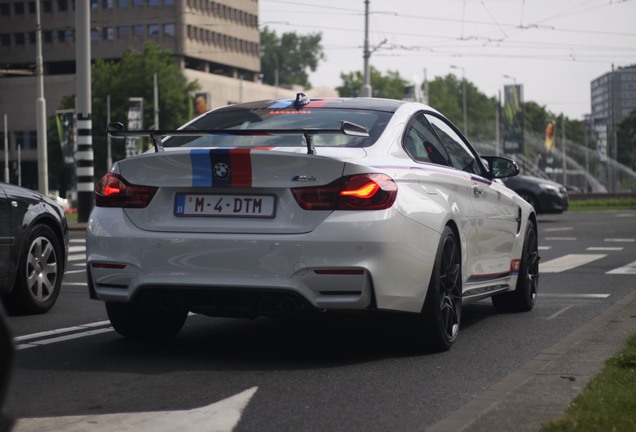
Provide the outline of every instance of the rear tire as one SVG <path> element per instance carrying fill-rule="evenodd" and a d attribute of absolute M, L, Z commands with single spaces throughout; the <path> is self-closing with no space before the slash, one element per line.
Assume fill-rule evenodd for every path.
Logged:
<path fill-rule="evenodd" d="M 532 310 L 535 304 L 538 291 L 539 281 L 539 267 L 538 238 L 536 228 L 534 224 L 529 221 L 525 236 L 519 272 L 515 291 L 497 295 L 492 297 L 492 303 L 498 312 L 524 312 Z"/>
<path fill-rule="evenodd" d="M 451 227 L 445 227 L 438 246 L 436 257 L 425 303 L 420 317 L 423 323 L 428 347 L 436 351 L 446 351 L 450 349 L 458 335 L 461 319 L 462 292 L 461 257 L 458 241 Z"/>
<path fill-rule="evenodd" d="M 108 317 L 114 329 L 123 336 L 132 338 L 165 339 L 171 338 L 177 335 L 182 328 L 186 320 L 188 313 L 186 309 L 176 306 L 171 309 L 153 309 L 145 308 L 136 303 L 124 303 L 106 302 L 106 309 Z"/>

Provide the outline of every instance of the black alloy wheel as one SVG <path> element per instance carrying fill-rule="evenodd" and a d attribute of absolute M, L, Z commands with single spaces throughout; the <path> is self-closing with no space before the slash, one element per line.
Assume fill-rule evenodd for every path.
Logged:
<path fill-rule="evenodd" d="M 538 238 L 536 226 L 530 221 L 526 230 L 519 272 L 515 291 L 493 296 L 492 301 L 498 312 L 525 312 L 533 309 L 537 298 L 539 283 L 539 267 Z"/>
<path fill-rule="evenodd" d="M 425 303 L 421 317 L 425 320 L 426 327 L 427 341 L 431 348 L 437 351 L 446 351 L 452 346 L 458 336 L 461 320 L 462 293 L 461 258 L 460 251 L 456 237 L 451 227 L 445 227 L 441 237 Z"/>

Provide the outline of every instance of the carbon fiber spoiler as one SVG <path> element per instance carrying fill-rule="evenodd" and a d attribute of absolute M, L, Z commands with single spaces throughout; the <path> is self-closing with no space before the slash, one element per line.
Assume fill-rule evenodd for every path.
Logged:
<path fill-rule="evenodd" d="M 156 152 L 163 151 L 160 137 L 171 136 L 193 136 L 195 137 L 213 135 L 250 136 L 293 135 L 303 135 L 307 144 L 307 154 L 315 154 L 315 148 L 313 142 L 313 135 L 331 135 L 342 134 L 354 137 L 369 137 L 368 131 L 363 127 L 354 123 L 342 121 L 339 129 L 316 129 L 312 128 L 298 129 L 251 129 L 237 130 L 233 129 L 227 130 L 189 130 L 185 129 L 179 130 L 126 130 L 123 124 L 119 122 L 112 122 L 108 124 L 107 131 L 108 135 L 113 138 L 151 137 Z"/>

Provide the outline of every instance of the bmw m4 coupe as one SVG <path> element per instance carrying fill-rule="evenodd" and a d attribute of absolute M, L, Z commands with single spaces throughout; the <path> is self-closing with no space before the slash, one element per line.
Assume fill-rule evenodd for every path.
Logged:
<path fill-rule="evenodd" d="M 213 109 L 174 131 L 126 131 L 121 124 L 109 124 L 108 131 L 115 138 L 151 137 L 154 150 L 116 162 L 96 187 L 95 204 L 87 229 L 87 269 L 90 297 L 103 301 L 112 325 L 120 334 L 130 337 L 172 337 L 181 330 L 189 312 L 218 317 L 288 317 L 322 312 L 395 313 L 407 318 L 404 331 L 416 335 L 417 343 L 439 350 L 449 349 L 459 334 L 462 305 L 489 297 L 498 311 L 529 311 L 534 307 L 538 289 L 537 219 L 533 207 L 497 179 L 519 174 L 516 164 L 508 158 L 480 156 L 451 122 L 433 108 L 414 102 L 372 98 L 310 99 L 300 92 L 295 98 L 252 102 Z"/>

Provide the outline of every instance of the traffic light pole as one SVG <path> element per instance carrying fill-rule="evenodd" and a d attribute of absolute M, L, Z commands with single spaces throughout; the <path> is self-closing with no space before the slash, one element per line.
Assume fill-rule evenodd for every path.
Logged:
<path fill-rule="evenodd" d="M 78 202 L 78 222 L 87 222 L 94 203 L 94 175 L 92 139 L 91 98 L 91 75 L 90 16 L 89 1 L 77 1 L 76 6 L 76 33 L 75 37 L 76 49 L 76 102 L 77 124 L 77 149 L 75 154 Z"/>

